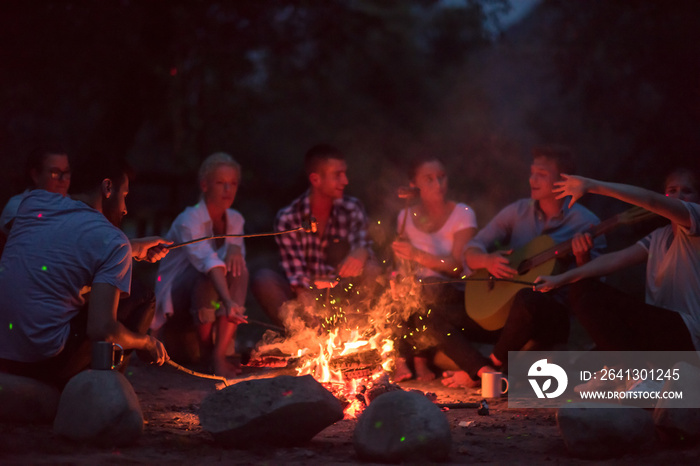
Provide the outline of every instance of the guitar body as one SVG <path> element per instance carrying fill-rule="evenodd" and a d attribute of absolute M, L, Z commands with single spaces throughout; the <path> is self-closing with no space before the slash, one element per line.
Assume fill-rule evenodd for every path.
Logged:
<path fill-rule="evenodd" d="M 486 269 L 479 269 L 468 278 L 477 278 L 485 281 L 465 281 L 465 304 L 467 315 L 486 330 L 497 330 L 503 328 L 510 311 L 516 293 L 527 285 L 502 281 L 486 281 L 491 276 Z M 544 235 L 537 237 L 521 248 L 513 252 L 509 257 L 511 267 L 517 270 L 523 261 L 554 246 L 554 241 L 548 236 Z M 539 275 L 551 275 L 555 272 L 556 258 L 554 258 L 534 267 L 524 273 L 513 276 L 514 280 L 533 282 Z"/>

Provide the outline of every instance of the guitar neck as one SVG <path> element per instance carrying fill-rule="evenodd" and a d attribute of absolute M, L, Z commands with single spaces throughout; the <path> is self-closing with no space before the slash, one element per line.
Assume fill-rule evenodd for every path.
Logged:
<path fill-rule="evenodd" d="M 518 269 L 519 273 L 523 273 L 552 259 L 565 257 L 572 252 L 573 238 L 553 246 L 535 255 L 518 265 Z M 601 222 L 588 231 L 594 238 L 606 233 L 612 230 L 623 223 L 630 223 L 632 221 L 639 221 L 655 215 L 650 212 L 644 211 L 643 215 L 637 212 L 641 209 L 636 207 L 622 213 L 614 215 L 606 220 Z M 633 220 L 628 218 L 633 216 Z"/>

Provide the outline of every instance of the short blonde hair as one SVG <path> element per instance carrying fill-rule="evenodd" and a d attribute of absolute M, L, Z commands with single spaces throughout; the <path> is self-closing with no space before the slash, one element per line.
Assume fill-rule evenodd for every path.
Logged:
<path fill-rule="evenodd" d="M 199 177 L 198 179 L 200 184 L 220 166 L 227 166 L 236 170 L 240 181 L 241 173 L 241 165 L 230 155 L 223 152 L 219 152 L 209 155 L 202 163 L 199 170 Z"/>

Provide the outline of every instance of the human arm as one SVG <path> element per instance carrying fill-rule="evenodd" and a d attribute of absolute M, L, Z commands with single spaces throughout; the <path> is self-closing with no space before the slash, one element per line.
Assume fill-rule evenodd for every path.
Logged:
<path fill-rule="evenodd" d="M 369 250 L 363 247 L 351 250 L 348 254 L 339 264 L 337 268 L 337 272 L 338 276 L 343 278 L 359 276 L 362 272 L 365 264 L 370 255 Z"/>
<path fill-rule="evenodd" d="M 112 285 L 104 283 L 93 283 L 88 308 L 87 336 L 93 341 L 107 341 L 121 345 L 125 349 L 144 350 L 150 357 L 152 362 L 161 365 L 170 358 L 164 346 L 159 340 L 151 336 L 133 332 L 117 321 L 117 310 L 120 293 L 119 289 Z"/>
<path fill-rule="evenodd" d="M 280 263 L 290 284 L 292 291 L 296 292 L 299 289 L 308 288 L 311 283 L 311 278 L 308 270 L 306 257 L 304 252 L 305 240 L 305 235 L 316 234 L 297 231 L 289 233 L 275 236 L 275 240 L 279 248 L 280 256 Z M 290 208 L 286 208 L 278 212 L 274 228 L 276 232 L 294 229 L 301 226 L 302 220 L 300 214 L 295 214 Z"/>
<path fill-rule="evenodd" d="M 468 247 L 465 253 L 465 261 L 468 267 L 473 270 L 480 269 L 485 269 L 496 278 L 511 278 L 517 274 L 517 270 L 510 266 L 508 257 L 512 252 L 512 250 L 499 250 L 492 253 L 488 253 L 476 247 Z"/>
<path fill-rule="evenodd" d="M 517 274 L 516 270 L 510 266 L 508 256 L 512 253 L 512 249 L 506 250 L 498 249 L 492 252 L 487 251 L 506 245 L 510 242 L 513 225 L 521 215 L 519 211 L 520 207 L 516 204 L 511 204 L 502 210 L 481 230 L 467 244 L 464 253 L 464 261 L 467 267 L 472 270 L 485 269 L 496 278 L 510 278 Z"/>
<path fill-rule="evenodd" d="M 592 193 L 612 197 L 631 204 L 639 206 L 668 219 L 672 222 L 686 228 L 690 227 L 690 215 L 687 209 L 680 200 L 644 188 L 618 183 L 607 182 L 576 176 L 562 174 L 563 181 L 556 182 L 553 191 L 559 193 L 556 197 L 560 199 L 571 195 L 570 207 L 586 193 Z"/>
<path fill-rule="evenodd" d="M 591 259 L 591 251 L 594 247 L 594 243 L 593 236 L 589 233 L 578 233 L 571 239 L 572 252 L 576 261 L 576 265 L 580 267 L 582 265 L 589 262 Z"/>
<path fill-rule="evenodd" d="M 564 273 L 554 276 L 543 276 L 537 277 L 535 281 L 536 285 L 534 289 L 537 291 L 547 292 L 559 287 L 584 279 L 606 275 L 646 260 L 648 253 L 644 247 L 637 243 L 624 249 L 614 252 L 602 255 L 579 267 L 571 269 Z"/>
<path fill-rule="evenodd" d="M 208 273 L 213 285 L 219 296 L 226 311 L 226 315 L 231 322 L 238 324 L 247 322 L 247 318 L 245 315 L 245 309 L 243 301 L 240 296 L 232 296 L 231 292 L 229 288 L 226 276 L 226 269 L 223 267 L 213 267 Z M 234 278 L 238 281 L 244 281 L 247 288 L 247 269 L 241 276 Z"/>
<path fill-rule="evenodd" d="M 226 271 L 231 274 L 232 277 L 240 277 L 247 269 L 242 249 L 239 245 L 233 244 L 228 244 L 226 255 L 224 261 L 226 265 Z"/>
<path fill-rule="evenodd" d="M 152 236 L 154 237 L 149 237 L 130 239 L 130 241 L 132 252 L 132 257 L 136 260 L 145 260 L 152 263 L 157 262 L 168 254 L 169 249 L 164 246 L 171 244 L 173 242 L 160 237 Z"/>
<path fill-rule="evenodd" d="M 413 261 L 427 268 L 453 276 L 458 276 L 461 272 L 462 268 L 461 253 L 467 243 L 476 234 L 477 228 L 465 228 L 454 233 L 453 244 L 452 250 L 450 254 L 442 255 L 433 254 L 429 252 L 418 249 L 410 243 L 406 241 L 397 240 L 392 243 L 392 248 L 396 256 L 400 259 L 404 259 Z"/>
<path fill-rule="evenodd" d="M 336 269 L 337 273 L 340 277 L 351 277 L 360 275 L 363 272 L 365 264 L 373 255 L 368 232 L 368 218 L 361 203 L 357 200 L 353 198 L 345 198 L 342 204 L 334 206 L 333 215 L 334 221 L 339 224 L 339 230 L 340 234 L 346 236 L 350 247 L 350 251 L 346 257 L 339 263 Z"/>

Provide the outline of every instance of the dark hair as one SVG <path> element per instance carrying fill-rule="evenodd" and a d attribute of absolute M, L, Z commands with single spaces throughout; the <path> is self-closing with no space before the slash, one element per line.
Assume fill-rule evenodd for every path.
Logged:
<path fill-rule="evenodd" d="M 532 149 L 532 154 L 533 160 L 542 157 L 555 163 L 560 173 L 571 174 L 575 174 L 576 167 L 574 153 L 569 147 L 563 145 L 551 144 L 549 145 L 545 145 L 537 146 Z"/>
<path fill-rule="evenodd" d="M 664 180 L 664 184 L 663 188 L 665 190 L 669 182 L 672 177 L 681 176 L 687 176 L 692 186 L 696 192 L 700 192 L 700 185 L 698 182 L 698 177 L 694 171 L 684 167 L 679 167 L 674 169 L 668 173 Z"/>
<path fill-rule="evenodd" d="M 64 147 L 58 144 L 49 143 L 37 146 L 30 151 L 26 163 L 25 174 L 28 182 L 31 186 L 33 183 L 31 176 L 32 171 L 41 172 L 45 160 L 51 155 L 68 155 Z"/>
<path fill-rule="evenodd" d="M 101 154 L 93 153 L 86 157 L 81 159 L 79 164 L 73 172 L 73 176 L 71 182 L 71 192 L 76 193 L 82 193 L 91 192 L 99 187 L 104 179 L 109 179 L 118 186 L 120 186 L 125 175 L 128 179 L 133 179 L 133 171 L 124 159 L 105 156 Z"/>
<path fill-rule="evenodd" d="M 331 145 L 327 144 L 317 144 L 308 150 L 305 155 L 304 162 L 304 166 L 307 176 L 313 173 L 318 173 L 321 164 L 329 160 L 330 159 L 345 160 L 344 156 L 338 149 Z"/>
<path fill-rule="evenodd" d="M 416 176 L 418 171 L 420 167 L 427 163 L 435 161 L 440 163 L 444 168 L 445 164 L 441 157 L 429 155 L 421 155 L 411 160 L 409 167 L 409 169 L 407 173 L 410 181 L 415 181 Z"/>

